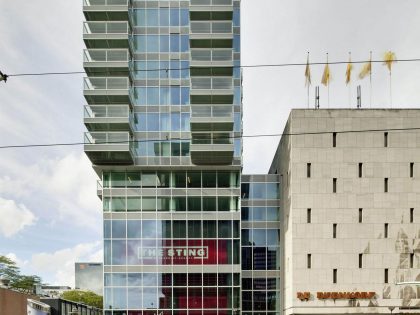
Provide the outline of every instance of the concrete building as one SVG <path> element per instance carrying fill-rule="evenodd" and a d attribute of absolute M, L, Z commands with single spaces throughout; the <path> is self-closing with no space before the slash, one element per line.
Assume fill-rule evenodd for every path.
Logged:
<path fill-rule="evenodd" d="M 33 300 L 39 299 L 37 296 L 24 293 L 5 287 L 0 287 L 0 315 L 27 315 L 27 303 L 28 299 L 35 299 Z"/>
<path fill-rule="evenodd" d="M 87 291 L 91 291 L 99 295 L 103 295 L 103 263 L 81 262 L 75 262 L 75 289 Z"/>
<path fill-rule="evenodd" d="M 178 0 L 172 1 L 84 0 L 83 7 L 85 18 L 83 38 L 87 48 L 84 52 L 84 67 L 88 76 L 84 81 L 84 94 L 86 101 L 84 122 L 88 130 L 85 136 L 85 150 L 101 180 L 97 191 L 103 201 L 104 219 L 104 307 L 106 315 L 171 314 L 238 314 L 240 310 L 240 195 L 242 110 L 240 58 L 240 0 Z"/>
<path fill-rule="evenodd" d="M 420 313 L 420 307 L 420 208 L 420 110 L 414 109 L 367 109 L 301 110 L 292 110 L 269 172 L 280 176 L 282 220 L 281 246 L 284 250 L 281 282 L 282 288 L 283 314 L 327 314 Z"/>
<path fill-rule="evenodd" d="M 41 298 L 42 305 L 49 305 L 49 311 L 48 315 L 101 315 L 103 314 L 102 310 L 85 304 L 71 301 L 59 298 Z M 38 315 L 44 315 L 42 312 Z M 32 315 L 31 313 L 27 315 Z"/>

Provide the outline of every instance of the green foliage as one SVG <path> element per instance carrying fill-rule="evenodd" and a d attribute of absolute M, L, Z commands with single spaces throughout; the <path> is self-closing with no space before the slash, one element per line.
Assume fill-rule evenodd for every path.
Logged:
<path fill-rule="evenodd" d="M 71 291 L 66 291 L 60 296 L 64 299 L 89 305 L 94 307 L 102 309 L 103 301 L 103 297 L 94 293 L 94 292 L 89 291 L 75 290 L 69 290 Z"/>
<path fill-rule="evenodd" d="M 31 275 L 29 276 L 20 274 L 20 269 L 17 267 L 15 262 L 7 257 L 0 254 L 0 278 L 8 279 L 10 282 L 10 287 L 19 291 L 26 293 L 32 293 L 34 288 L 34 284 L 41 284 L 41 278 L 35 275 Z"/>

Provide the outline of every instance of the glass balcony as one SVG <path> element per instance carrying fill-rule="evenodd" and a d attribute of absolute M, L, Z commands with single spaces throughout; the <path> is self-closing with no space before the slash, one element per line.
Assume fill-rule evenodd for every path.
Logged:
<path fill-rule="evenodd" d="M 205 64 L 206 62 L 221 63 L 222 65 L 227 64 L 229 65 L 233 63 L 233 49 L 191 49 L 191 62 L 193 66 L 194 63 L 201 64 Z"/>
<path fill-rule="evenodd" d="M 213 5 L 232 5 L 232 0 L 191 0 L 190 5 L 206 6 Z"/>
<path fill-rule="evenodd" d="M 190 24 L 190 33 L 193 34 L 232 34 L 232 21 L 191 21 Z"/>
<path fill-rule="evenodd" d="M 234 148 L 232 133 L 224 132 L 226 133 L 218 132 L 205 132 L 201 133 L 192 133 L 192 137 L 190 149 L 191 161 L 197 165 L 214 165 L 231 164 L 233 160 Z"/>
<path fill-rule="evenodd" d="M 123 62 L 128 64 L 129 58 L 129 53 L 128 49 L 85 49 L 83 55 L 83 61 L 86 63 L 106 63 L 104 62 L 110 63 L 117 62 L 121 63 Z"/>
<path fill-rule="evenodd" d="M 233 137 L 231 133 L 192 133 L 191 145 L 192 144 L 204 144 L 208 145 L 217 144 L 215 145 L 222 144 L 233 144 Z"/>
<path fill-rule="evenodd" d="M 129 31 L 129 23 L 127 22 L 111 21 L 107 22 L 101 21 L 100 22 L 96 21 L 94 22 L 84 22 L 83 25 L 83 34 L 86 35 L 93 35 L 98 34 L 102 35 L 111 34 L 118 34 L 127 35 L 128 37 Z"/>
<path fill-rule="evenodd" d="M 225 131 L 232 132 L 234 125 L 233 105 L 192 105 L 191 107 L 190 130 L 193 132 L 201 131 L 199 132 L 208 131 Z"/>
<path fill-rule="evenodd" d="M 98 165 L 105 164 L 133 164 L 134 160 L 134 142 L 129 132 L 86 132 L 84 136 L 84 148 L 85 152 L 92 162 L 93 163 Z"/>
<path fill-rule="evenodd" d="M 85 119 L 94 118 L 126 118 L 130 116 L 130 110 L 128 105 L 87 105 L 85 106 L 84 107 L 84 117 Z"/>
<path fill-rule="evenodd" d="M 123 144 L 125 145 L 129 145 L 132 139 L 131 138 L 128 132 L 86 132 L 85 135 L 84 143 L 87 144 L 104 144 L 112 146 L 113 145 L 119 145 Z"/>
<path fill-rule="evenodd" d="M 191 117 L 194 118 L 232 118 L 233 116 L 233 106 L 231 105 L 192 105 L 191 108 Z"/>
<path fill-rule="evenodd" d="M 134 131 L 134 117 L 128 105 L 86 105 L 84 108 L 84 122 L 89 131 Z"/>
<path fill-rule="evenodd" d="M 127 0 L 83 0 L 83 5 L 86 6 L 128 6 L 129 1 Z"/>
<path fill-rule="evenodd" d="M 84 80 L 84 90 L 86 91 L 105 90 L 127 90 L 127 94 L 128 93 L 129 83 L 129 79 L 126 77 L 85 77 Z"/>
<path fill-rule="evenodd" d="M 232 77 L 191 77 L 191 89 L 194 90 L 232 90 L 233 88 L 233 81 Z"/>
<path fill-rule="evenodd" d="M 103 184 L 101 180 L 97 180 L 97 196 L 101 199 L 102 199 L 103 193 Z"/>

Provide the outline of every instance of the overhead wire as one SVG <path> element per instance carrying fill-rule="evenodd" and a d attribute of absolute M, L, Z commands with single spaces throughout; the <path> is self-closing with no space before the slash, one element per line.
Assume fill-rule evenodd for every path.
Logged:
<path fill-rule="evenodd" d="M 274 137 L 297 136 L 307 135 L 336 134 L 354 133 L 377 132 L 388 132 L 409 131 L 420 130 L 420 127 L 413 127 L 411 128 L 398 128 L 376 129 L 351 130 L 333 131 L 300 132 L 294 133 L 286 133 L 266 134 L 244 135 L 233 136 L 225 137 L 221 137 L 217 138 L 218 140 L 229 139 L 253 138 Z M 118 141 L 112 142 L 114 141 L 91 143 L 82 142 L 64 143 L 36 144 L 18 145 L 6 145 L 0 146 L 0 149 L 21 148 L 46 147 L 66 146 L 87 145 L 92 145 L 99 144 L 103 145 L 112 144 L 126 144 L 133 143 L 156 142 L 188 141 L 193 140 L 190 136 L 189 138 L 182 138 L 160 139 L 142 139 L 138 140 Z"/>
<path fill-rule="evenodd" d="M 171 68 L 140 69 L 137 69 L 125 71 L 118 70 L 114 71 L 88 71 L 90 72 L 82 71 L 54 72 L 23 73 L 8 74 L 9 77 L 30 76 L 58 75 L 65 75 L 97 73 L 102 73 L 104 74 L 109 73 L 142 72 L 165 71 L 178 71 L 196 69 L 207 69 L 210 67 L 206 66 L 201 67 L 199 66 L 189 66 L 191 67 Z M 268 64 L 246 65 L 240 65 L 226 66 L 226 68 L 259 68 L 282 67 L 303 66 L 307 66 L 307 62 L 303 63 L 290 63 Z M 369 62 L 376 63 L 383 63 L 383 60 L 372 60 L 350 61 L 342 61 L 328 62 L 329 65 L 346 64 L 361 64 Z M 408 59 L 396 59 L 395 62 L 419 62 L 420 58 L 410 58 Z M 328 64 L 325 62 L 310 62 L 309 65 L 323 65 Z"/>

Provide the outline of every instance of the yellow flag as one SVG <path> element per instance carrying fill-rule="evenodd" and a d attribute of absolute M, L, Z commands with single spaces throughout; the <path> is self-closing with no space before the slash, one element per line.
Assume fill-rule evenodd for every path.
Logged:
<path fill-rule="evenodd" d="M 309 63 L 309 54 L 308 52 L 307 61 L 307 62 L 305 70 L 305 86 L 310 86 L 311 84 L 311 75 Z"/>
<path fill-rule="evenodd" d="M 330 73 L 329 65 L 328 62 L 325 66 L 321 82 L 323 85 L 328 86 L 331 78 Z"/>
<path fill-rule="evenodd" d="M 351 62 L 351 58 L 349 55 L 349 61 L 347 65 L 346 72 L 346 86 L 351 80 L 351 72 L 353 68 L 353 66 Z"/>
<path fill-rule="evenodd" d="M 359 74 L 359 79 L 364 79 L 366 76 L 371 74 L 372 68 L 372 59 L 370 54 L 370 58 L 368 62 L 364 64 Z"/>
<path fill-rule="evenodd" d="M 392 63 L 396 62 L 396 56 L 394 52 L 390 51 L 389 51 L 384 54 L 384 65 L 386 65 L 390 73 L 391 73 L 392 67 Z"/>

